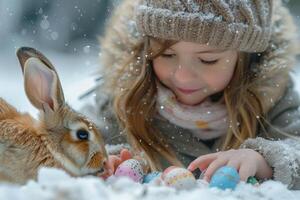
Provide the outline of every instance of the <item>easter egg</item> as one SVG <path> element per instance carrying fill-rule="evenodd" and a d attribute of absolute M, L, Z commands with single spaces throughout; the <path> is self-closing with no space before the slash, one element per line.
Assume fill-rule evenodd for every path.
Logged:
<path fill-rule="evenodd" d="M 240 178 L 239 174 L 236 169 L 232 167 L 225 166 L 220 168 L 213 174 L 209 186 L 212 187 L 216 187 L 223 190 L 227 189 L 231 189 L 234 190 L 240 180 Z"/>
<path fill-rule="evenodd" d="M 163 171 L 162 177 L 163 176 L 168 173 L 172 170 L 179 167 L 176 166 L 171 166 L 167 168 Z"/>
<path fill-rule="evenodd" d="M 157 182 L 155 183 L 159 184 L 162 173 L 160 172 L 153 172 L 151 173 L 150 173 L 144 176 L 143 181 L 143 183 L 148 183 Z"/>
<path fill-rule="evenodd" d="M 170 167 L 172 168 L 167 168 L 163 173 L 162 178 L 164 182 L 167 186 L 170 186 L 180 190 L 183 189 L 189 189 L 193 188 L 196 184 L 196 180 L 193 174 L 188 170 L 183 168 L 175 167 Z"/>
<path fill-rule="evenodd" d="M 259 186 L 259 182 L 258 181 L 255 177 L 251 176 L 249 178 L 248 176 L 247 183 L 251 184 L 255 186 Z"/>
<path fill-rule="evenodd" d="M 125 161 L 119 165 L 115 172 L 115 176 L 118 177 L 124 176 L 129 178 L 136 182 L 142 183 L 144 175 L 142 166 L 141 165 L 137 160 L 133 159 L 130 159 Z"/>

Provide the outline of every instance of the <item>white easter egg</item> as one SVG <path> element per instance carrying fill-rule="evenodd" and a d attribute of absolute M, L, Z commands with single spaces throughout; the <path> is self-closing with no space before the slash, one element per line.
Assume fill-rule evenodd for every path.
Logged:
<path fill-rule="evenodd" d="M 180 190 L 183 189 L 189 189 L 193 188 L 197 184 L 194 176 L 189 170 L 182 168 L 177 167 L 170 170 L 163 174 L 163 180 L 166 185 L 169 186 L 173 187 Z"/>

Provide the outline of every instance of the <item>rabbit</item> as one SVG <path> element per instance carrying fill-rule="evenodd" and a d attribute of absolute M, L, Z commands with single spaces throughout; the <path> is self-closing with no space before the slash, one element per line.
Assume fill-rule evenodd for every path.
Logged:
<path fill-rule="evenodd" d="M 21 65 L 24 77 L 25 92 L 32 105 L 40 111 L 39 120 L 36 120 L 28 114 L 19 113 L 15 108 L 7 103 L 4 99 L 0 98 L 0 181 L 22 184 L 26 183 L 30 179 L 36 179 L 38 170 L 41 166 L 60 168 L 64 170 L 72 176 L 78 176 L 91 175 L 100 176 L 108 171 L 107 162 L 108 157 L 104 145 L 104 141 L 95 124 L 82 115 L 75 111 L 65 103 L 62 87 L 57 73 L 55 69 L 48 59 L 35 49 L 27 47 L 23 47 L 17 50 L 17 56 Z"/>

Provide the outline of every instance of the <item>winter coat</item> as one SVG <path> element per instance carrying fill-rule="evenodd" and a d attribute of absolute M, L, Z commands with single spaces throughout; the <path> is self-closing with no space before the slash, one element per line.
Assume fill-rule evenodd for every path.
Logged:
<path fill-rule="evenodd" d="M 252 64 L 251 68 L 259 75 L 253 82 L 256 90 L 263 96 L 263 107 L 266 119 L 272 126 L 266 125 L 266 133 L 262 129 L 258 129 L 257 137 L 248 139 L 242 144 L 240 148 L 249 148 L 260 152 L 267 162 L 273 169 L 273 179 L 288 185 L 289 188 L 296 189 L 300 189 L 300 139 L 295 138 L 300 135 L 300 113 L 299 109 L 300 101 L 298 94 L 295 90 L 293 82 L 289 74 L 293 66 L 296 52 L 294 46 L 296 29 L 289 12 L 286 8 L 282 6 L 280 0 L 274 0 L 273 29 L 270 44 L 267 50 L 260 55 L 260 59 Z M 140 0 L 125 0 L 116 9 L 111 19 L 107 25 L 106 33 L 101 42 L 101 68 L 107 74 L 113 76 L 113 72 L 118 70 L 118 66 L 122 65 L 136 44 L 143 42 L 142 38 L 137 31 L 134 20 L 134 9 L 135 5 Z M 190 131 L 177 126 L 158 116 L 154 123 L 173 148 L 181 161 L 186 165 L 194 159 L 199 156 L 217 151 L 220 147 L 223 138 L 207 141 L 201 141 L 192 136 Z M 112 109 L 112 101 L 115 90 L 99 86 L 96 91 L 95 105 L 86 105 L 83 110 L 89 116 L 95 119 L 105 135 L 107 143 L 112 144 L 126 143 L 122 131 L 117 122 Z M 295 137 L 287 137 L 279 132 L 287 133 Z"/>

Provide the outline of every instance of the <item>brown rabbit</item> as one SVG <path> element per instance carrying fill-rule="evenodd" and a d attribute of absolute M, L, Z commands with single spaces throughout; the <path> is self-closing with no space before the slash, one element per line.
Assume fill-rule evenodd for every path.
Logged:
<path fill-rule="evenodd" d="M 17 183 L 25 183 L 28 179 L 32 179 L 36 178 L 38 169 L 43 166 L 61 168 L 73 176 L 94 175 L 100 175 L 106 172 L 107 168 L 107 155 L 102 137 L 93 123 L 84 116 L 76 112 L 65 103 L 64 97 L 61 85 L 56 71 L 50 62 L 39 52 L 32 48 L 22 47 L 17 52 L 24 76 L 24 80 L 26 94 L 31 103 L 40 111 L 40 118 L 38 122 L 28 114 L 24 114 L 20 113 L 14 108 L 0 98 L 0 181 L 7 181 Z"/>

